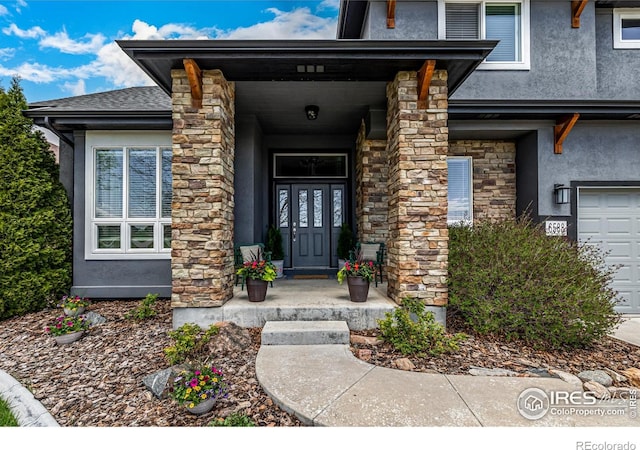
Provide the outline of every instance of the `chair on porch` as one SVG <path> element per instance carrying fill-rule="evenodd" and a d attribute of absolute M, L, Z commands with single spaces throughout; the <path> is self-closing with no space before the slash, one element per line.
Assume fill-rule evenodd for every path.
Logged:
<path fill-rule="evenodd" d="M 251 244 L 241 244 L 235 245 L 234 254 L 235 261 L 234 266 L 236 271 L 246 262 L 265 260 L 271 262 L 271 251 L 265 251 L 265 247 L 264 243 L 253 243 Z M 235 274 L 235 286 L 241 281 L 242 282 L 241 289 L 244 290 L 245 281 L 245 277 Z M 273 287 L 273 282 L 271 282 L 271 287 Z"/>
<path fill-rule="evenodd" d="M 355 261 L 358 255 L 364 261 L 373 261 L 375 269 L 374 278 L 376 288 L 378 286 L 378 280 L 383 283 L 383 270 L 385 258 L 385 243 L 367 242 L 357 242 L 355 247 L 356 248 L 350 251 L 350 261 Z"/>

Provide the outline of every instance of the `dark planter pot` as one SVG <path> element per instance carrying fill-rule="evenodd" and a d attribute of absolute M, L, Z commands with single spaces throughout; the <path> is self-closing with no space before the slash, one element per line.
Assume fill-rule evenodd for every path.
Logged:
<path fill-rule="evenodd" d="M 246 281 L 247 290 L 249 299 L 249 301 L 254 302 L 261 302 L 265 300 L 268 285 L 268 281 L 258 280 L 248 278 Z"/>
<path fill-rule="evenodd" d="M 347 277 L 347 282 L 351 301 L 356 302 L 364 302 L 367 300 L 370 282 L 360 277 Z"/>

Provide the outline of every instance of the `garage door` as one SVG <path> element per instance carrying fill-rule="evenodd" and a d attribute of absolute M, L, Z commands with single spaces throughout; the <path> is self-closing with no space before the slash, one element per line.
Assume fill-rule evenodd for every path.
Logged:
<path fill-rule="evenodd" d="M 621 313 L 640 313 L 640 272 L 639 267 L 640 245 L 640 189 L 627 189 L 623 188 L 611 189 L 594 189 L 580 188 L 578 195 L 578 239 L 582 242 L 588 241 L 601 247 L 609 255 L 605 256 L 607 264 L 620 267 L 616 272 L 612 288 L 619 292 L 616 310 Z"/>

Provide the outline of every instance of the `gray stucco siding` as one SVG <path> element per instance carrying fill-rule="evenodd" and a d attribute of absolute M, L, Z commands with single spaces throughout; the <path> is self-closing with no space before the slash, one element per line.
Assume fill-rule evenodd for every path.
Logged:
<path fill-rule="evenodd" d="M 369 3 L 369 9 L 363 27 L 363 39 L 380 39 L 425 40 L 438 39 L 438 12 L 437 1 L 400 1 L 396 2 L 395 21 L 395 28 L 387 28 L 387 9 L 386 2 L 374 1 Z"/>
<path fill-rule="evenodd" d="M 572 182 L 640 182 L 640 122 L 578 122 L 564 142 L 562 154 L 553 154 L 553 129 L 543 130 L 539 133 L 538 162 L 539 172 L 538 181 L 539 216 L 571 216 L 571 205 L 556 205 L 553 200 L 553 184 L 560 183 L 570 187 Z"/>
<path fill-rule="evenodd" d="M 481 67 L 474 72 L 453 95 L 452 99 L 578 99 L 596 98 L 596 52 L 594 43 L 595 39 L 595 8 L 593 2 L 589 2 L 582 13 L 580 28 L 572 28 L 570 2 L 551 2 L 531 1 L 530 6 L 530 70 L 485 70 Z"/>
<path fill-rule="evenodd" d="M 73 219 L 73 275 L 72 294 L 87 296 L 91 298 L 140 298 L 149 293 L 157 294 L 162 297 L 169 297 L 171 293 L 171 274 L 170 259 L 152 260 L 115 259 L 111 260 L 86 260 L 85 255 L 85 234 L 86 230 L 85 209 L 85 151 L 86 137 L 84 132 L 74 132 L 75 145 L 73 163 L 74 182 Z"/>

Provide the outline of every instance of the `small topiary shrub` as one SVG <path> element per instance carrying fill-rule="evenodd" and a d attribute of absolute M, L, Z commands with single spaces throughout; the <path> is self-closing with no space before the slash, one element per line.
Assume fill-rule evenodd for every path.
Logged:
<path fill-rule="evenodd" d="M 126 316 L 127 319 L 142 321 L 156 316 L 157 312 L 155 308 L 155 304 L 159 295 L 148 293 L 145 298 L 141 300 L 140 305 L 127 313 Z"/>
<path fill-rule="evenodd" d="M 445 329 L 441 324 L 435 321 L 433 313 L 425 309 L 425 305 L 418 299 L 404 298 L 401 306 L 395 309 L 393 313 L 387 312 L 384 319 L 378 321 L 383 339 L 391 344 L 403 354 L 417 354 L 421 355 L 427 353 L 433 356 L 458 350 L 458 343 L 467 337 L 461 333 L 451 336 L 446 334 Z"/>
<path fill-rule="evenodd" d="M 554 348 L 587 346 L 608 333 L 618 322 L 619 315 L 613 310 L 616 293 L 608 287 L 614 272 L 604 266 L 603 256 L 595 246 L 579 245 L 560 238 L 546 236 L 541 226 L 533 224 L 529 218 L 495 223 L 483 223 L 472 227 L 456 226 L 450 228 L 449 263 L 449 312 L 462 318 L 472 329 L 481 334 L 494 334 L 509 339 L 522 339 L 537 347 L 545 346 Z"/>
<path fill-rule="evenodd" d="M 171 365 L 179 364 L 185 362 L 198 362 L 206 345 L 214 335 L 218 334 L 219 328 L 212 324 L 207 330 L 204 330 L 196 324 L 186 323 L 175 330 L 168 332 L 169 337 L 175 341 L 175 344 L 164 349 L 165 356 Z"/>
<path fill-rule="evenodd" d="M 240 413 L 236 412 L 231 414 L 225 418 L 218 418 L 209 423 L 209 426 L 230 427 L 254 427 L 255 425 L 254 421 L 250 417 L 245 414 Z"/>

